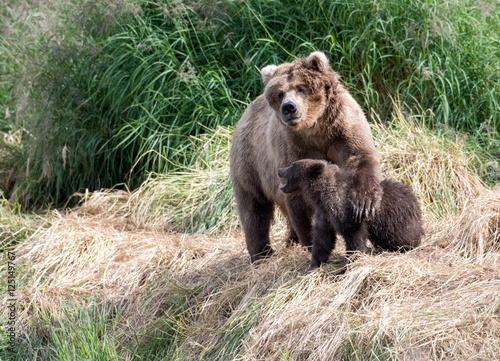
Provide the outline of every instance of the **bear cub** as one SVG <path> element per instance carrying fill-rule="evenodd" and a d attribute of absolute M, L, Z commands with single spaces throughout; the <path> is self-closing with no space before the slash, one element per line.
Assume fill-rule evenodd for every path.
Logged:
<path fill-rule="evenodd" d="M 381 185 L 383 193 L 379 210 L 365 219 L 353 211 L 349 197 L 355 179 L 351 170 L 341 169 L 336 165 L 320 160 L 305 159 L 294 162 L 289 167 L 278 169 L 278 176 L 285 181 L 279 188 L 285 193 L 300 193 L 307 204 L 315 210 L 315 223 L 313 233 L 311 269 L 317 268 L 322 263 L 327 261 L 335 245 L 337 232 L 345 239 L 347 255 L 356 252 L 365 252 L 367 238 L 377 247 L 392 251 L 406 251 L 419 246 L 423 233 L 421 211 L 416 197 L 410 188 L 398 182 L 388 179 L 382 180 Z"/>

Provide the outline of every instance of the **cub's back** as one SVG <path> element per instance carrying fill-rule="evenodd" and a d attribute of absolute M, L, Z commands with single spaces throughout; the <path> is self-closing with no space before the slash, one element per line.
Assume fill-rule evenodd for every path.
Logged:
<path fill-rule="evenodd" d="M 376 214 L 374 218 L 368 221 L 368 227 L 371 239 L 382 248 L 395 251 L 399 249 L 409 249 L 419 246 L 421 237 L 424 235 L 421 212 L 418 200 L 410 187 L 390 179 L 385 179 L 381 184 L 383 193 L 380 210 Z"/>

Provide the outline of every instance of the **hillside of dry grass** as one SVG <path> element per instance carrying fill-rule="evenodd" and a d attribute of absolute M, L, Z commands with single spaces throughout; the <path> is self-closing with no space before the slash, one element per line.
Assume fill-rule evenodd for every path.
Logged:
<path fill-rule="evenodd" d="M 185 173 L 152 179 L 135 191 L 105 191 L 84 195 L 81 206 L 64 214 L 56 211 L 46 216 L 44 225 L 16 247 L 20 286 L 16 294 L 23 309 L 18 315 L 23 333 L 30 336 L 20 338 L 17 359 L 222 360 L 497 360 L 500 353 L 500 189 L 487 187 L 475 173 L 473 156 L 460 136 L 437 134 L 406 120 L 397 112 L 391 126 L 375 123 L 372 127 L 381 156 L 384 174 L 411 185 L 420 200 L 424 215 L 426 235 L 421 247 L 406 254 L 383 253 L 363 256 L 349 266 L 345 275 L 335 276 L 336 270 L 343 265 L 341 248 L 336 249 L 329 263 L 308 274 L 310 254 L 299 247 L 286 247 L 281 241 L 285 233 L 285 224 L 278 218 L 272 230 L 272 241 L 278 255 L 251 266 L 234 211 L 219 219 L 226 226 L 205 235 L 182 233 L 178 224 L 188 227 L 189 215 L 200 211 L 195 208 L 210 190 L 213 203 L 227 187 L 220 179 L 228 175 L 227 160 L 209 169 L 199 167 L 199 177 L 184 177 Z M 223 154 L 229 143 L 211 137 L 212 152 Z M 229 133 L 219 130 L 217 134 L 226 140 Z M 191 198 L 178 196 L 191 189 Z M 205 155 L 200 151 L 200 165 Z M 159 192 L 162 184 L 167 191 Z"/>

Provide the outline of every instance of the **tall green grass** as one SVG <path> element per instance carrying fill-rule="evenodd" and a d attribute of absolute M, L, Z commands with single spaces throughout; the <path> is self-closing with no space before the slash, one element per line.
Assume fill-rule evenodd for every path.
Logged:
<path fill-rule="evenodd" d="M 198 136 L 206 127 L 215 128 L 220 125 L 234 125 L 249 102 L 261 93 L 260 75 L 256 68 L 289 61 L 318 49 L 325 52 L 349 89 L 368 113 L 375 112 L 383 119 L 389 119 L 392 108 L 391 97 L 399 96 L 402 106 L 425 117 L 429 126 L 443 123 L 460 130 L 500 129 L 500 5 L 494 2 L 473 2 L 457 0 L 452 3 L 432 1 L 347 1 L 247 0 L 242 2 L 206 0 L 195 3 L 179 1 L 118 0 L 109 6 L 98 0 L 80 0 L 75 3 L 59 1 L 52 21 L 56 23 L 36 38 L 23 42 L 4 67 L 8 73 L 13 61 L 20 58 L 28 106 L 14 115 L 17 123 L 8 127 L 24 131 L 15 161 L 9 162 L 16 171 L 0 184 L 10 194 L 16 194 L 24 205 L 61 204 L 75 191 L 113 186 L 126 181 L 133 188 L 139 185 L 149 171 L 164 173 L 173 169 L 172 164 L 190 165 L 194 160 L 184 156 L 190 135 Z M 8 49 L 18 38 L 10 35 L 2 45 L 2 50 Z M 2 17 L 7 24 L 13 23 L 11 14 Z M 21 103 L 22 91 L 12 95 Z M 1 175 L 6 178 L 6 169 L 0 169 Z"/>
<path fill-rule="evenodd" d="M 112 310 L 96 306 L 86 309 L 79 305 L 67 305 L 63 308 L 60 316 L 56 316 L 42 312 L 35 326 L 38 332 L 26 333 L 19 333 L 14 349 L 14 353 L 6 350 L 0 351 L 0 356 L 4 356 L 6 360 L 57 360 L 61 361 L 68 360 L 74 361 L 79 360 L 115 360 L 119 359 L 117 351 L 117 340 L 108 335 L 117 328 L 118 315 L 112 314 Z M 20 324 L 19 329 L 24 329 Z"/>
<path fill-rule="evenodd" d="M 29 215 L 23 214 L 20 204 L 9 202 L 0 194 L 0 253 L 3 260 L 7 260 L 6 252 L 11 250 L 19 243 L 29 238 L 43 222 L 42 218 L 34 215 Z"/>

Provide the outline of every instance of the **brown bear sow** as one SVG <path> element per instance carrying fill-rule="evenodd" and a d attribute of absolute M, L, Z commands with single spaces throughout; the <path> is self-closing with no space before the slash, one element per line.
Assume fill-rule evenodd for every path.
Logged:
<path fill-rule="evenodd" d="M 339 75 L 331 70 L 328 59 L 322 52 L 314 52 L 307 57 L 298 59 L 293 63 L 286 63 L 278 66 L 270 65 L 261 70 L 265 92 L 251 103 L 242 116 L 235 129 L 230 154 L 230 164 L 231 178 L 239 214 L 252 262 L 271 254 L 269 232 L 275 206 L 280 208 L 289 221 L 290 229 L 288 241 L 299 241 L 305 246 L 311 246 L 313 212 L 304 202 L 300 194 L 287 195 L 279 191 L 279 180 L 276 176 L 276 170 L 300 159 L 325 159 L 343 168 L 352 170 L 353 177 L 349 197 L 351 210 L 361 217 L 367 217 L 378 208 L 381 195 L 379 161 L 369 125 L 361 108 L 339 82 Z"/>
<path fill-rule="evenodd" d="M 405 251 L 418 246 L 423 235 L 421 212 L 417 199 L 410 188 L 398 182 L 388 179 L 382 180 L 381 185 L 383 193 L 379 210 L 374 216 L 359 223 L 355 218 L 349 200 L 351 189 L 354 185 L 352 171 L 341 169 L 337 166 L 324 161 L 312 160 L 301 160 L 293 163 L 290 167 L 278 170 L 278 175 L 286 182 L 280 187 L 284 193 L 291 194 L 300 192 L 308 204 L 316 210 L 316 219 L 314 230 L 311 269 L 318 267 L 321 263 L 326 262 L 336 242 L 335 231 L 342 235 L 346 243 L 346 249 L 348 253 L 356 251 L 365 252 L 367 238 L 376 246 L 393 251 Z"/>

